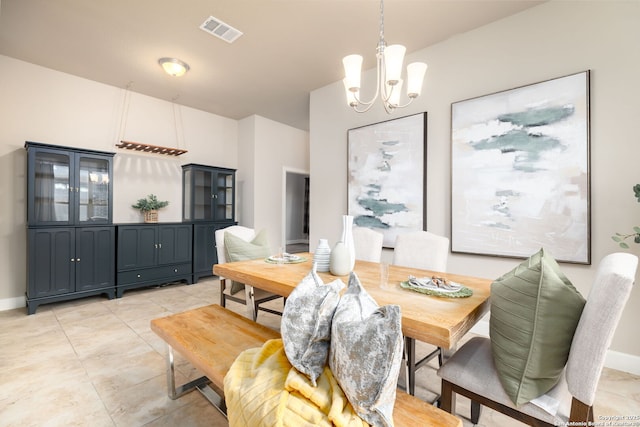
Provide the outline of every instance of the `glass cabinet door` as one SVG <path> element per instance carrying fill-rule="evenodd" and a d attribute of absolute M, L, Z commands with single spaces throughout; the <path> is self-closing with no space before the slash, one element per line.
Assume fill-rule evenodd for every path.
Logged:
<path fill-rule="evenodd" d="M 112 211 L 112 186 L 111 179 L 113 154 L 87 150 L 82 151 L 34 142 L 28 142 L 24 144 L 28 151 L 27 200 L 27 219 L 29 226 L 44 226 L 90 224 L 110 224 Z"/>
<path fill-rule="evenodd" d="M 72 156 L 65 153 L 45 150 L 38 150 L 33 157 L 33 189 L 32 194 L 30 222 L 46 224 L 69 224 L 72 220 L 73 191 L 71 179 Z"/>
<path fill-rule="evenodd" d="M 215 216 L 217 220 L 234 220 L 234 174 L 230 173 L 218 172 L 216 182 L 216 192 L 214 197 L 215 209 Z"/>
<path fill-rule="evenodd" d="M 213 196 L 212 183 L 212 172 L 207 170 L 199 169 L 193 169 L 193 175 L 194 188 L 193 197 L 194 197 L 193 204 L 194 209 L 193 218 L 195 220 L 208 220 L 212 218 L 212 200 Z"/>
<path fill-rule="evenodd" d="M 109 216 L 110 208 L 110 184 L 111 180 L 110 173 L 110 163 L 108 159 L 84 155 L 80 155 L 78 162 L 78 170 L 76 191 L 77 207 L 78 205 L 77 218 L 77 222 L 108 223 L 110 220 Z"/>

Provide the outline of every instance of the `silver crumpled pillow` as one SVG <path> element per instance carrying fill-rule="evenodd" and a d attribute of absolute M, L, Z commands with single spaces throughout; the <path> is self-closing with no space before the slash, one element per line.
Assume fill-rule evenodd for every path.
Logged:
<path fill-rule="evenodd" d="M 286 355 L 292 366 L 302 373 L 308 376 L 314 386 L 316 386 L 316 380 L 321 375 L 326 364 L 330 345 L 331 321 L 340 298 L 339 293 L 346 285 L 339 279 L 327 284 L 323 283 L 321 279 L 313 269 L 296 287 L 287 299 L 283 312 L 281 324 L 281 334 Z"/>
<path fill-rule="evenodd" d="M 395 402 L 398 376 L 402 360 L 403 342 L 400 307 L 396 305 L 379 306 L 362 286 L 356 274 L 352 272 L 350 276 L 347 290 L 342 297 L 333 317 L 329 365 L 331 370 L 351 404 L 360 417 L 372 426 L 393 426 L 393 409 Z"/>

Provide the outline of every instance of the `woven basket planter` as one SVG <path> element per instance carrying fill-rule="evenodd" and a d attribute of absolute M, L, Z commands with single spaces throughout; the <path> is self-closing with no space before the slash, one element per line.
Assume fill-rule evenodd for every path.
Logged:
<path fill-rule="evenodd" d="M 157 223 L 158 221 L 158 211 L 156 210 L 151 210 L 149 211 L 145 211 L 144 214 L 144 222 L 147 223 Z"/>

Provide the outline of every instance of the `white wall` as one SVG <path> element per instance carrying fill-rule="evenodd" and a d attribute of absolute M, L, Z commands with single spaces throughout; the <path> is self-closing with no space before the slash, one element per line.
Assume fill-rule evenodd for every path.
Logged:
<path fill-rule="evenodd" d="M 66 146 L 116 152 L 114 159 L 114 222 L 143 222 L 140 213 L 129 206 L 151 192 L 171 203 L 159 213 L 161 222 L 181 221 L 182 179 L 181 164 L 195 163 L 236 168 L 238 160 L 238 122 L 233 120 L 185 107 L 175 106 L 175 120 L 173 103 L 132 93 L 126 103 L 124 90 L 51 70 L 4 56 L 0 56 L 0 115 L 2 122 L 0 129 L 0 270 L 4 274 L 0 285 L 0 310 L 24 305 L 24 296 L 26 288 L 26 154 L 23 143 L 27 140 Z M 184 148 L 189 152 L 178 157 L 136 153 L 116 148 L 115 144 L 121 139 L 137 141 L 155 145 Z M 125 130 L 121 132 L 122 109 L 127 103 L 128 109 Z M 178 124 L 178 136 L 174 123 Z"/>
<path fill-rule="evenodd" d="M 429 63 L 423 95 L 410 107 L 396 113 L 395 117 L 428 111 L 427 172 L 427 229 L 450 237 L 450 107 L 453 102 L 591 69 L 591 174 L 592 266 L 562 264 L 562 268 L 582 293 L 587 296 L 596 266 L 604 255 L 619 250 L 609 237 L 617 231 L 630 231 L 633 225 L 640 225 L 640 207 L 633 197 L 632 186 L 640 181 L 637 171 L 637 160 L 640 156 L 637 123 L 640 112 L 640 48 L 640 1 L 601 1 L 589 2 L 553 1 L 411 54 L 406 62 L 421 60 Z M 346 136 L 348 129 L 389 119 L 379 105 L 367 114 L 356 114 L 345 105 L 342 83 L 338 82 L 312 92 L 310 125 L 311 191 L 311 249 L 315 247 L 319 238 L 328 238 L 333 244 L 339 237 L 341 227 L 340 216 L 347 211 Z M 512 268 L 520 261 L 506 258 L 450 254 L 449 271 L 494 279 Z M 640 322 L 640 290 L 634 289 L 611 348 L 623 354 L 640 356 L 640 342 L 637 338 L 637 326 Z M 369 70 L 362 83 L 363 91 L 374 86 L 375 70 Z M 640 246 L 634 246 L 631 251 L 639 256 Z M 638 358 L 631 359 L 639 373 Z M 387 250 L 384 255 L 388 260 L 390 256 Z"/>
<path fill-rule="evenodd" d="M 243 200 L 251 200 L 253 204 L 252 209 L 245 205 L 241 219 L 241 224 L 253 227 L 258 230 L 267 229 L 272 250 L 285 244 L 285 229 L 283 221 L 285 207 L 284 202 L 285 187 L 284 178 L 286 169 L 304 172 L 309 171 L 309 138 L 307 132 L 258 116 L 251 116 L 240 121 L 240 157 L 239 162 L 244 166 L 242 170 L 251 171 L 243 175 Z M 251 165 L 244 162 L 253 161 Z M 242 157 L 247 153 L 247 159 Z"/>

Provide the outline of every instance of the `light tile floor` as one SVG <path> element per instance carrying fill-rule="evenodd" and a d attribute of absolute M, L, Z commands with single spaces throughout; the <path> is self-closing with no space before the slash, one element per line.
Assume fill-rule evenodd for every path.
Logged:
<path fill-rule="evenodd" d="M 173 401 L 167 397 L 164 359 L 165 345 L 148 327 L 151 319 L 218 302 L 219 282 L 214 278 L 207 278 L 194 285 L 176 284 L 155 288 L 127 291 L 122 298 L 113 300 L 97 297 L 40 306 L 35 315 L 27 316 L 25 308 L 0 312 L 0 426 L 228 426 L 225 418 L 196 391 Z M 640 377 L 605 368 L 598 390 L 595 415 L 640 415 Z M 431 401 L 439 390 L 439 380 L 434 370 L 427 367 L 417 372 L 418 383 L 417 396 Z M 480 426 L 512 426 L 521 424 L 485 408 Z M 178 382 L 199 376 L 188 363 L 177 358 Z M 471 425 L 468 419 L 470 401 L 459 396 L 457 409 L 466 427 Z M 280 317 L 260 311 L 259 321 L 277 329 Z M 229 308 L 244 314 L 244 306 L 230 302 Z M 419 343 L 420 351 L 428 350 L 427 346 Z M 280 299 L 272 304 L 282 304 Z"/>

